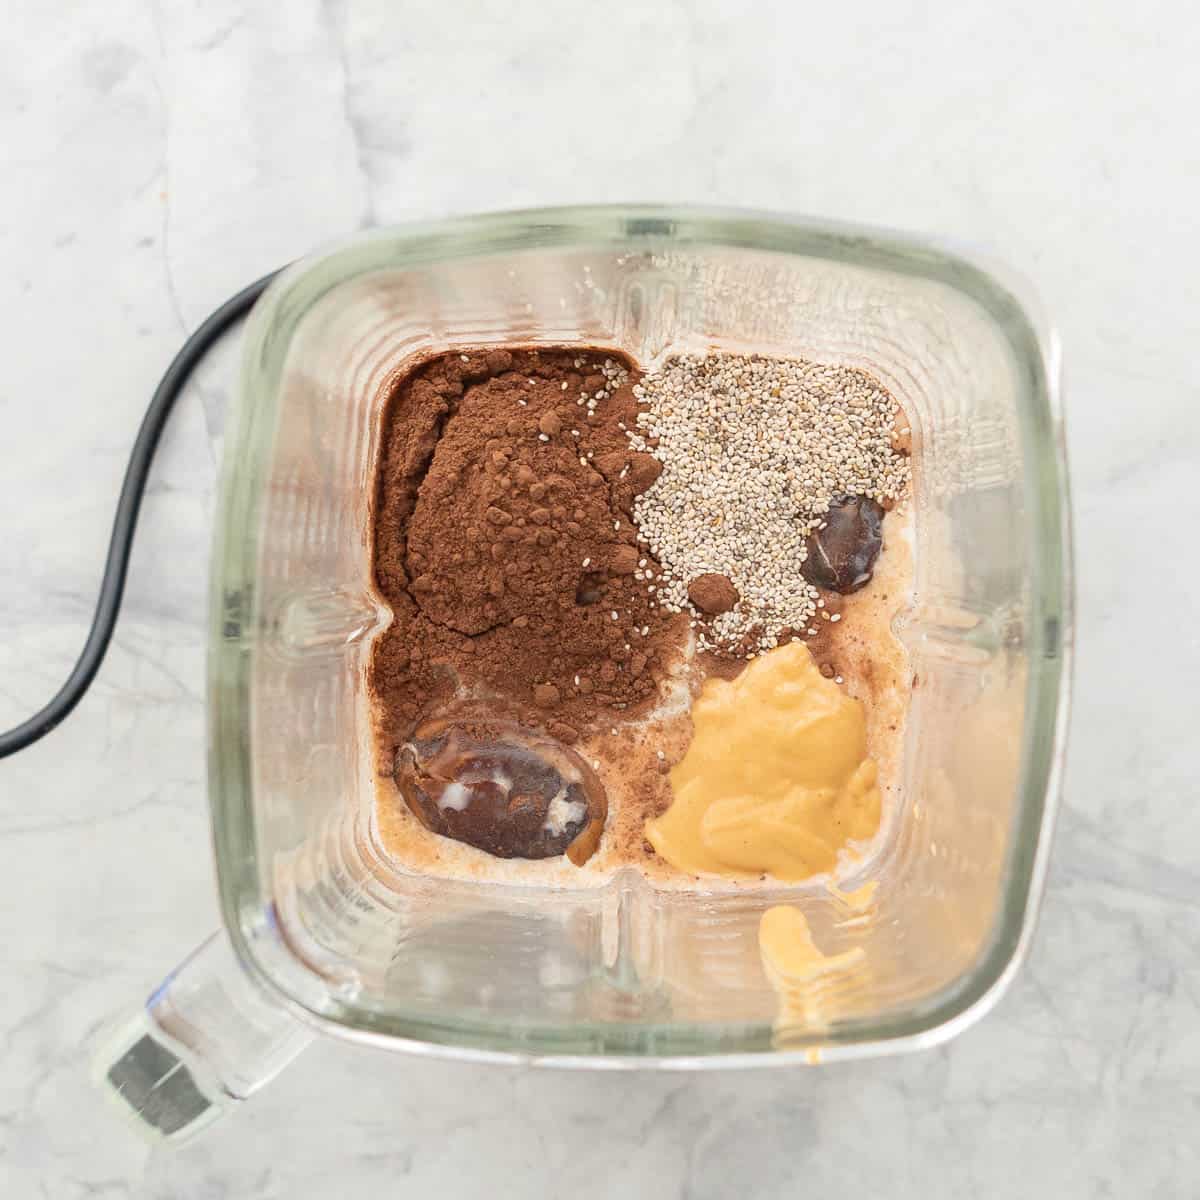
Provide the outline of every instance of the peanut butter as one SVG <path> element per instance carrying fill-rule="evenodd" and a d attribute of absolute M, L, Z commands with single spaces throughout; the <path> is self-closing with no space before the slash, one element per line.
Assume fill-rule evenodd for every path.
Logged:
<path fill-rule="evenodd" d="M 666 814 L 646 824 L 646 835 L 659 855 L 680 870 L 729 876 L 768 874 L 781 881 L 794 882 L 835 869 L 840 852 L 852 842 L 872 838 L 879 826 L 881 805 L 876 765 L 868 756 L 864 706 L 820 673 L 805 645 L 794 642 L 757 657 L 735 681 L 708 679 L 693 707 L 694 735 L 690 748 L 670 776 L 674 800 Z"/>

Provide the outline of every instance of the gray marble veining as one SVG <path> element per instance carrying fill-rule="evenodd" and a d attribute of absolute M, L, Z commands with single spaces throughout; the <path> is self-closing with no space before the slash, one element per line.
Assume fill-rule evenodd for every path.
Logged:
<path fill-rule="evenodd" d="M 935 10 L 893 4 L 740 6 L 709 0 L 646 6 L 387 4 L 383 0 L 170 2 L 118 0 L 102 5 L 16 4 L 0 43 L 0 305 L 5 333 L 0 398 L 0 725 L 41 704 L 65 675 L 85 632 L 124 458 L 154 382 L 186 330 L 241 283 L 346 231 L 405 217 L 547 202 L 662 199 L 768 207 L 932 231 L 987 246 L 1032 276 L 1063 334 L 1068 374 L 1080 611 L 1076 706 L 1067 787 L 1046 904 L 1031 960 L 998 1010 L 957 1042 L 925 1055 L 813 1071 L 709 1076 L 581 1075 L 415 1061 L 322 1042 L 233 1121 L 176 1154 L 148 1150 L 112 1121 L 88 1087 L 82 1046 L 216 924 L 203 775 L 203 623 L 214 486 L 236 346 L 206 364 L 169 428 L 146 503 L 119 634 L 95 689 L 59 733 L 0 767 L 0 852 L 7 985 L 0 990 L 0 1193 L 5 1197 L 289 1198 L 345 1195 L 786 1197 L 817 1190 L 867 1196 L 1193 1196 L 1200 1187 L 1200 922 L 1200 834 L 1191 733 L 1199 666 L 1196 468 L 1200 455 L 1200 385 L 1195 365 L 1200 179 L 1193 115 L 1200 108 L 1199 27 L 1171 6 L 958 3 Z"/>

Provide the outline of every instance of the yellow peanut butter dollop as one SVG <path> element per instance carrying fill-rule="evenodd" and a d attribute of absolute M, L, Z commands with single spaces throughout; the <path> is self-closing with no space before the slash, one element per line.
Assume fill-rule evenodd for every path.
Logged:
<path fill-rule="evenodd" d="M 693 706 L 694 736 L 686 754 L 670 774 L 674 801 L 665 815 L 646 823 L 646 835 L 658 854 L 680 870 L 734 876 L 768 874 L 782 881 L 798 881 L 833 869 L 846 843 L 872 837 L 879 827 L 881 806 L 875 762 L 868 758 L 865 717 L 862 705 L 820 674 L 806 646 L 796 641 L 755 658 L 735 681 L 707 680 Z"/>

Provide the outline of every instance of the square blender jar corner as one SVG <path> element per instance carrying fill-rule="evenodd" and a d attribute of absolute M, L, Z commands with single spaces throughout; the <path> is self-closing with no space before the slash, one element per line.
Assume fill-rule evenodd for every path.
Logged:
<path fill-rule="evenodd" d="M 102 1081 L 153 1137 L 184 1138 L 269 1078 L 318 1031 L 389 1047 L 582 1066 L 718 1066 L 825 1061 L 931 1046 L 969 1025 L 993 1003 L 1027 951 L 1044 877 L 1065 738 L 1072 631 L 1069 516 L 1056 343 L 1021 284 L 978 258 L 909 236 L 755 212 L 627 206 L 524 211 L 366 232 L 290 268 L 263 295 L 246 330 L 241 385 L 229 426 L 213 562 L 209 667 L 209 785 L 224 930 L 186 962 L 110 1042 L 98 1061 Z M 658 890 L 631 867 L 601 886 L 557 890 L 414 875 L 388 859 L 375 824 L 377 770 L 367 680 L 372 643 L 391 617 L 373 582 L 370 533 L 382 409 L 392 383 L 419 355 L 510 344 L 613 347 L 646 365 L 676 351 L 731 350 L 857 366 L 879 378 L 902 405 L 913 430 L 914 586 L 894 622 L 913 675 L 898 803 L 867 873 L 875 886 L 865 906 L 826 886 L 780 885 L 732 894 Z M 785 1022 L 758 957 L 757 926 L 763 910 L 779 902 L 797 905 L 829 953 L 861 948 L 869 969 L 835 981 Z M 168 1103 L 153 1080 L 169 1077 L 180 1096 Z"/>

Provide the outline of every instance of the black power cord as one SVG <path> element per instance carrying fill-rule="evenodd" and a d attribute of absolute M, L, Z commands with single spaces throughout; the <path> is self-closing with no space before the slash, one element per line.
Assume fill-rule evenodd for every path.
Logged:
<path fill-rule="evenodd" d="M 154 393 L 131 452 L 115 514 L 109 547 L 91 628 L 79 658 L 63 686 L 44 708 L 15 728 L 0 733 L 0 759 L 16 753 L 48 734 L 71 713 L 95 678 L 111 640 L 119 613 L 137 520 L 152 461 L 167 420 L 192 371 L 224 332 L 245 316 L 279 271 L 275 271 L 247 286 L 212 312 L 185 342 L 165 372 Z"/>

